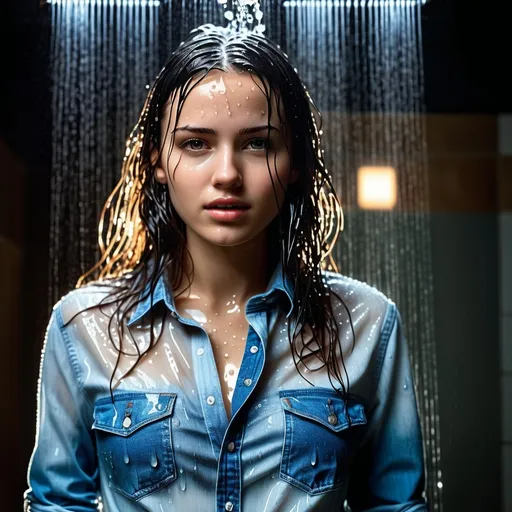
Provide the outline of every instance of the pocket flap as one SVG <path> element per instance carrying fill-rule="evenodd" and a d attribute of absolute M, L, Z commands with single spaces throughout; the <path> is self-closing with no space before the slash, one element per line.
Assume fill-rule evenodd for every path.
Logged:
<path fill-rule="evenodd" d="M 113 403 L 110 396 L 98 399 L 95 404 L 93 429 L 101 430 L 122 436 L 128 436 L 145 425 L 164 418 L 171 415 L 176 398 L 176 393 L 147 393 L 129 392 L 125 393 L 114 394 L 114 401 Z"/>
<path fill-rule="evenodd" d="M 333 390 L 322 388 L 315 388 L 311 389 L 283 390 L 279 392 L 282 405 L 285 410 L 296 415 L 313 420 L 323 425 L 336 432 L 343 430 L 349 427 L 349 416 L 351 425 L 359 425 L 367 423 L 364 406 L 352 398 L 348 399 L 347 406 L 344 399 Z"/>

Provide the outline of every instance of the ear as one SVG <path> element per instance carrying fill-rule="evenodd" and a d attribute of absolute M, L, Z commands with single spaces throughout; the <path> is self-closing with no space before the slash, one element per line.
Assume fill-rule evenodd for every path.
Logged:
<path fill-rule="evenodd" d="M 154 148 L 151 151 L 150 159 L 151 157 L 151 162 L 154 166 L 156 163 L 155 173 L 155 177 L 158 182 L 162 184 L 167 184 L 167 176 L 165 170 L 160 166 L 158 149 Z"/>

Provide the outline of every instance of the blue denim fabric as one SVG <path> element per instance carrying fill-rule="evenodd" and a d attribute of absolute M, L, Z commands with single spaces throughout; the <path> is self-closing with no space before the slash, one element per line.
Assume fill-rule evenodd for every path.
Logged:
<path fill-rule="evenodd" d="M 428 508 L 422 495 L 424 483 L 423 445 L 407 348 L 396 305 L 374 288 L 336 273 L 324 272 L 324 278 L 331 290 L 340 296 L 351 312 L 356 339 L 354 344 L 343 304 L 332 294 L 334 312 L 340 319 L 340 340 L 350 381 L 349 394 L 342 397 L 332 390 L 326 369 L 297 373 L 286 334 L 293 307 L 293 289 L 289 279 L 283 279 L 278 266 L 265 293 L 250 298 L 245 309 L 249 326 L 243 358 L 232 399 L 232 417 L 228 422 L 211 344 L 207 333 L 196 321 L 179 315 L 164 276 L 158 283 L 154 296 L 143 299 L 127 322 L 132 338 L 125 341 L 124 350 L 147 348 L 150 339 L 148 313 L 161 303 L 172 313 L 155 327 L 163 336 L 147 357 L 113 389 L 113 401 L 108 387 L 117 357 L 108 338 L 108 318 L 96 308 L 71 318 L 85 307 L 98 303 L 106 290 L 94 284 L 71 292 L 55 306 L 47 331 L 41 364 L 36 442 L 29 467 L 25 510 L 46 512 L 103 510 L 108 512 L 167 511 L 242 511 L 246 512 L 309 511 L 323 512 L 342 511 L 346 500 L 354 512 L 425 512 Z M 130 367 L 130 357 L 120 362 L 117 378 Z"/>

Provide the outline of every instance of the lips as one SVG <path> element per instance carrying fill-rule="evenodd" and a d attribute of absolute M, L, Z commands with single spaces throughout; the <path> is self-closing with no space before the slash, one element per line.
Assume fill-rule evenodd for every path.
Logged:
<path fill-rule="evenodd" d="M 204 207 L 207 209 L 220 209 L 224 210 L 235 209 L 248 209 L 249 205 L 243 201 L 233 198 L 218 198 L 213 201 L 209 203 Z"/>

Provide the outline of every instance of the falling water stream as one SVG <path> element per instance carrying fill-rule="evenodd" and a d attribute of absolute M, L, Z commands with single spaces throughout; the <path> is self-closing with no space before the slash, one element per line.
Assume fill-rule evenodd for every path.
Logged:
<path fill-rule="evenodd" d="M 286 51 L 322 114 L 326 163 L 342 201 L 346 225 L 333 254 L 341 272 L 374 285 L 396 302 L 403 318 L 411 354 L 426 447 L 427 495 L 432 510 L 440 512 L 442 491 L 435 342 L 433 318 L 433 298 L 424 117 L 420 1 L 306 1 L 262 2 L 264 33 Z M 224 13 L 237 10 L 229 1 L 197 0 L 150 1 L 146 0 L 61 0 L 50 5 L 52 21 L 53 129 L 49 288 L 49 308 L 98 260 L 97 227 L 101 208 L 118 179 L 127 138 L 140 113 L 149 86 L 170 53 L 192 28 L 204 23 L 226 25 L 230 18 Z M 357 168 L 377 165 L 391 166 L 396 171 L 398 191 L 396 208 L 374 211 L 357 207 Z"/>

